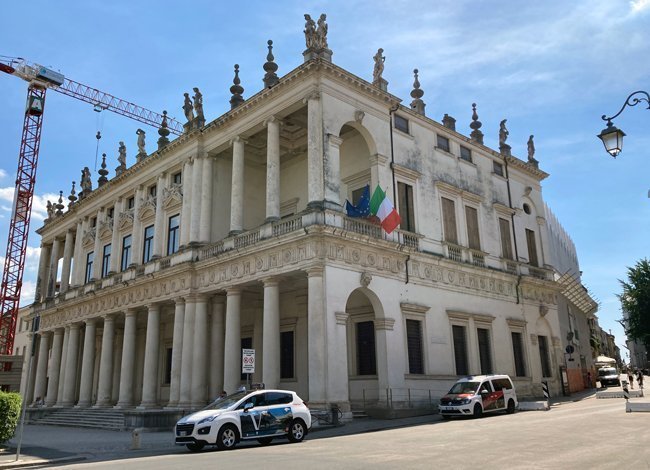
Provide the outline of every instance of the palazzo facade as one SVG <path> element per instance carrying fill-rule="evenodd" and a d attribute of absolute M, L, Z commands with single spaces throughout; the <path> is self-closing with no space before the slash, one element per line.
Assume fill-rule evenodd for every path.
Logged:
<path fill-rule="evenodd" d="M 201 407 L 224 390 L 231 393 L 246 382 L 241 372 L 242 347 L 256 349 L 256 369 L 251 381 L 295 391 L 312 406 L 338 405 L 347 413 L 352 408 L 438 399 L 459 376 L 491 372 L 511 374 L 521 395 L 541 395 L 541 382 L 547 382 L 554 394 L 560 393 L 559 368 L 564 356 L 557 305 L 561 291 L 552 264 L 540 182 L 547 176 L 534 160 L 525 161 L 484 146 L 475 109 L 471 138 L 455 130 L 454 119 L 446 115 L 442 124 L 424 115 L 424 105 L 403 105 L 397 96 L 333 64 L 328 54 L 309 53 L 302 65 L 244 101 L 231 100 L 232 110 L 202 126 L 187 125 L 185 133 L 87 194 L 59 214 L 53 214 L 40 230 L 42 250 L 35 303 L 28 310 L 28 319 L 40 318 L 35 368 L 26 399 L 44 398 L 46 407 L 104 407 L 189 410 Z M 345 199 L 356 201 L 366 185 L 383 187 L 401 215 L 401 227 L 389 235 L 370 221 L 346 216 Z"/>

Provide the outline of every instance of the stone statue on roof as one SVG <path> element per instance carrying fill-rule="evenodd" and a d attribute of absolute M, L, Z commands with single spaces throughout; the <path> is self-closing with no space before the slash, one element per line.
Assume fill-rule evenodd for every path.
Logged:
<path fill-rule="evenodd" d="M 138 152 L 137 159 L 138 163 L 140 161 L 147 156 L 146 149 L 145 147 L 146 143 L 145 141 L 146 135 L 145 131 L 141 129 L 137 129 L 136 131 L 137 137 L 138 135 L 137 142 Z"/>
<path fill-rule="evenodd" d="M 118 157 L 117 159 L 120 166 L 126 166 L 126 147 L 123 141 L 119 141 L 118 153 Z"/>
<path fill-rule="evenodd" d="M 194 93 L 193 100 L 194 109 L 196 112 L 196 116 L 198 120 L 203 121 L 205 120 L 203 110 L 203 100 L 202 95 L 197 86 L 193 88 Z"/>
<path fill-rule="evenodd" d="M 499 134 L 499 145 L 501 146 L 505 144 L 508 137 L 509 133 L 508 129 L 506 127 L 506 123 L 507 119 L 503 119 L 500 123 Z"/>
<path fill-rule="evenodd" d="M 533 142 L 534 135 L 530 135 L 530 136 L 527 143 L 528 159 L 529 162 L 535 161 L 534 156 L 535 152 L 535 148 L 534 141 Z"/>
<path fill-rule="evenodd" d="M 52 203 L 48 199 L 46 206 L 47 215 L 47 219 L 51 219 L 54 215 L 54 207 Z"/>
<path fill-rule="evenodd" d="M 322 49 L 327 49 L 328 47 L 327 40 L 327 36 L 328 26 L 326 22 L 326 14 L 321 14 L 317 23 L 318 24 L 316 32 L 317 40 L 318 41 L 317 48 Z"/>
<path fill-rule="evenodd" d="M 383 55 L 383 49 L 379 48 L 377 52 L 374 56 L 373 83 L 382 80 L 382 74 L 384 70 L 384 66 L 385 58 Z"/>
<path fill-rule="evenodd" d="M 304 17 L 306 21 L 305 26 L 304 35 L 305 33 L 306 47 L 308 49 L 312 49 L 317 47 L 316 42 L 317 44 L 316 31 L 316 24 L 313 20 L 309 14 L 305 14 Z"/>
<path fill-rule="evenodd" d="M 82 171 L 82 175 L 80 185 L 82 189 L 82 194 L 86 195 L 93 191 L 92 190 L 92 183 L 90 171 L 88 167 L 84 167 Z"/>
<path fill-rule="evenodd" d="M 184 97 L 185 97 L 183 106 L 182 108 L 184 112 L 186 118 L 188 122 L 192 122 L 194 119 L 194 108 L 191 100 L 188 93 L 184 93 Z"/>

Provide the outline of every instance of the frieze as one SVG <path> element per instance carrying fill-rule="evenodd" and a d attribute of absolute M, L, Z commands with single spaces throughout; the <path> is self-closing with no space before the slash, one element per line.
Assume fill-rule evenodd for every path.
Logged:
<path fill-rule="evenodd" d="M 553 291 L 546 289 L 540 288 L 540 287 L 522 286 L 522 295 L 524 299 L 529 300 L 536 302 L 542 302 L 548 304 L 557 305 L 557 294 Z"/>
<path fill-rule="evenodd" d="M 120 229 L 127 229 L 133 225 L 134 217 L 134 209 L 132 208 L 120 213 L 118 217 L 118 225 Z"/>
<path fill-rule="evenodd" d="M 137 213 L 139 219 L 143 219 L 149 215 L 155 215 L 156 207 L 156 199 L 152 196 L 150 196 L 145 199 L 143 199 L 140 206 L 138 210 L 138 215 Z"/>
<path fill-rule="evenodd" d="M 100 222 L 99 225 L 98 231 L 100 238 L 107 236 L 111 234 L 113 230 L 113 218 L 109 218 L 108 220 Z"/>
<path fill-rule="evenodd" d="M 84 232 L 84 234 L 82 238 L 82 245 L 85 247 L 89 246 L 94 244 L 96 233 L 96 227 L 92 227 L 90 228 Z"/>
<path fill-rule="evenodd" d="M 163 205 L 166 209 L 182 203 L 183 198 L 183 194 L 181 185 L 175 185 L 170 186 L 170 188 L 163 188 Z"/>

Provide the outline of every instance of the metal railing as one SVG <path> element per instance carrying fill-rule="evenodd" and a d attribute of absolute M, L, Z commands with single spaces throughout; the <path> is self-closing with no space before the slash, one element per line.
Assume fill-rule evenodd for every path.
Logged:
<path fill-rule="evenodd" d="M 396 409 L 410 409 L 414 408 L 421 409 L 435 409 L 439 402 L 439 398 L 447 392 L 447 388 L 434 389 L 396 388 L 374 389 L 369 389 L 363 388 L 362 393 L 361 404 L 364 409 L 371 408 Z"/>

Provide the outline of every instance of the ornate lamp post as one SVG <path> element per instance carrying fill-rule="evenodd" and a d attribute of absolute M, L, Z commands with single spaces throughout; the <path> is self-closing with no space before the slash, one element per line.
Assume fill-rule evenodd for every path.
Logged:
<path fill-rule="evenodd" d="M 614 158 L 619 155 L 622 150 L 623 142 L 623 138 L 626 134 L 621 130 L 617 128 L 613 125 L 612 120 L 620 115 L 627 106 L 635 106 L 641 102 L 645 102 L 649 104 L 647 109 L 650 109 L 650 95 L 645 91 L 636 91 L 629 95 L 618 113 L 612 116 L 608 117 L 604 114 L 601 118 L 607 122 L 607 126 L 598 136 L 602 141 L 607 152 Z M 640 97 L 636 97 L 635 95 L 640 95 Z"/>

